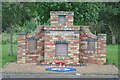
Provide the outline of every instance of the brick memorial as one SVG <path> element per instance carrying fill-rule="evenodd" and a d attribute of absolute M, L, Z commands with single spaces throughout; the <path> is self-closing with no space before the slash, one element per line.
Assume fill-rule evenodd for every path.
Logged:
<path fill-rule="evenodd" d="M 74 16 L 74 12 L 60 11 L 51 11 L 50 14 L 50 25 L 39 25 L 34 32 L 29 34 L 25 33 L 18 33 L 18 48 L 17 63 L 37 63 L 48 64 L 52 62 L 63 62 L 69 64 L 77 64 L 82 62 L 87 63 L 102 64 L 106 63 L 106 34 L 98 34 L 97 36 L 91 33 L 88 26 L 74 26 L 73 23 Z"/>

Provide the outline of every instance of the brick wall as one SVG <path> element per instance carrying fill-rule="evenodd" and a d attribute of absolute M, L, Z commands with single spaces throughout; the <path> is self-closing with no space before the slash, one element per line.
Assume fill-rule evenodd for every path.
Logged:
<path fill-rule="evenodd" d="M 17 62 L 20 63 L 32 63 L 41 62 L 39 61 L 43 60 L 44 52 L 44 40 L 43 39 L 44 33 L 43 29 L 42 31 L 43 26 L 38 26 L 34 32 L 29 34 L 21 33 L 18 34 L 18 53 Z M 35 39 L 33 38 L 37 39 L 36 43 L 37 41 L 37 46 L 36 44 L 37 48 L 36 50 L 28 50 L 28 48 L 29 40 L 27 39 Z"/>
<path fill-rule="evenodd" d="M 104 34 L 98 34 L 98 36 L 97 36 L 93 34 L 89 31 L 89 27 L 87 26 L 83 26 L 81 27 L 80 40 L 80 46 L 81 44 L 80 50 L 81 54 L 80 52 L 80 62 L 95 63 L 100 64 L 104 64 L 106 61 L 106 56 L 105 58 L 106 54 L 106 35 Z M 90 38 L 91 40 L 92 38 L 95 45 L 94 49 L 96 50 L 93 51 L 89 51 L 88 48 L 88 41 L 85 41 Z"/>
<path fill-rule="evenodd" d="M 63 61 L 61 62 L 74 63 L 78 63 L 79 61 L 79 37 L 80 27 L 78 26 L 73 26 L 77 28 L 74 29 L 73 27 L 71 28 L 69 27 L 68 29 L 67 27 L 65 31 L 62 27 L 62 25 L 60 29 L 59 28 L 55 30 L 51 29 L 53 30 L 48 31 L 49 29 L 49 27 L 43 27 L 45 28 L 45 32 L 44 41 L 45 41 L 44 46 L 44 59 L 46 63 L 55 62 L 59 62 Z M 60 57 L 62 56 L 56 57 L 55 54 L 56 54 L 55 51 L 55 45 L 54 41 L 60 41 L 62 40 L 70 42 L 68 45 L 68 56 L 66 57 Z"/>

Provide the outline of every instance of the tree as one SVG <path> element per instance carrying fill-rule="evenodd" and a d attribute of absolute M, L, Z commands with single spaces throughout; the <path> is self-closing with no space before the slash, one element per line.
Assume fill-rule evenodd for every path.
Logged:
<path fill-rule="evenodd" d="M 120 4 L 118 3 L 103 3 L 103 7 L 102 5 L 99 15 L 100 13 L 99 20 L 101 21 L 106 25 L 108 26 L 112 36 L 112 44 L 116 44 L 116 38 L 118 38 L 118 36 L 120 29 L 120 23 L 119 25 L 120 19 L 119 21 L 120 13 Z"/>
<path fill-rule="evenodd" d="M 73 24 L 78 25 L 90 25 L 88 24 L 92 22 L 96 23 L 99 15 L 98 12 L 99 12 L 99 8 L 97 7 L 99 7 L 101 3 L 96 3 L 80 2 L 53 2 L 55 3 L 51 2 L 47 3 L 48 2 L 41 2 L 43 3 L 36 2 L 35 5 L 35 9 L 37 12 L 39 16 L 39 20 L 41 23 L 42 24 L 47 23 L 45 22 L 49 21 L 49 15 L 50 17 L 49 12 L 52 11 L 73 11 L 75 15 L 74 18 L 75 18 L 74 21 L 75 23 Z"/>
<path fill-rule="evenodd" d="M 28 2 L 20 3 L 16 2 L 18 3 L 14 3 L 15 4 L 17 4 L 13 7 L 16 8 L 13 12 L 13 10 L 10 10 L 13 9 L 11 6 L 9 11 L 7 10 L 9 12 L 10 11 L 14 13 L 15 15 L 16 13 L 18 18 L 19 16 L 21 20 L 19 21 L 23 23 L 25 20 L 25 19 L 35 17 L 38 21 L 39 22 L 41 23 L 39 24 L 44 24 L 49 22 L 49 18 L 50 14 L 48 13 L 51 11 L 73 11 L 75 15 L 74 16 L 75 20 L 74 18 L 74 24 L 77 25 L 89 25 L 89 23 L 96 23 L 99 15 L 98 13 L 99 11 L 99 7 L 101 3 L 96 3 L 80 2 L 73 2 L 75 3 L 71 2 L 48 2 L 50 3 L 46 2 Z M 6 6 L 10 4 L 8 3 L 6 3 L 2 5 L 4 6 L 6 4 Z M 6 14 L 3 15 L 7 15 L 6 12 L 6 11 L 2 12 Z M 13 16 L 9 14 L 9 18 L 11 16 Z M 5 28 L 7 27 L 3 28 L 3 30 L 7 29 Z M 3 23 L 6 22 L 6 21 L 3 21 Z M 5 9 L 5 7 L 2 8 Z M 12 4 L 10 5 L 13 5 L 13 3 Z M 6 19 L 7 20 L 8 22 L 8 19 Z M 18 20 L 17 22 L 19 22 Z"/>
<path fill-rule="evenodd" d="M 2 5 L 2 15 L 3 13 L 2 18 L 3 16 L 2 20 L 3 18 L 2 24 L 3 26 L 2 27 L 4 31 L 5 29 L 9 28 L 10 36 L 10 56 L 14 55 L 13 54 L 12 43 L 12 35 L 13 35 L 12 31 L 13 27 L 16 27 L 13 25 L 17 24 L 22 26 L 26 20 L 30 20 L 31 18 L 35 16 L 34 12 L 32 12 L 29 8 L 31 7 L 27 7 L 31 4 L 28 5 L 24 3 L 17 2 L 11 3 L 13 2 L 3 2 Z"/>

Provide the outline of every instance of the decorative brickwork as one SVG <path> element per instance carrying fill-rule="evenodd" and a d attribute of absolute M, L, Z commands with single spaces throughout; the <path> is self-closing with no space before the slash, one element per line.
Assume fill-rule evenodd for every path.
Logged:
<path fill-rule="evenodd" d="M 52 11 L 51 13 L 50 11 L 51 25 L 47 25 L 41 26 L 43 25 L 38 26 L 34 32 L 29 34 L 23 33 L 18 33 L 18 51 L 17 62 L 20 63 L 37 63 L 48 64 L 52 62 L 64 62 L 68 64 L 76 64 L 81 62 L 90 63 L 102 64 L 106 62 L 106 34 L 98 34 L 98 36 L 95 35 L 90 32 L 88 26 L 73 26 L 73 19 L 74 13 L 72 12 L 56 11 Z M 60 46 L 56 44 L 61 44 L 60 48 L 55 47 L 57 46 L 59 47 Z M 64 52 L 66 56 L 62 56 L 58 55 L 61 53 L 61 55 L 64 55 Z M 61 51 L 63 50 L 68 50 L 66 51 Z M 62 16 L 60 19 L 60 15 Z M 67 45 L 64 45 L 65 43 Z M 57 57 L 56 54 L 56 52 L 57 53 Z M 64 19 L 66 20 L 61 20 Z M 62 47 L 63 44 L 64 46 Z M 58 50 L 59 49 L 60 49 L 62 50 Z M 66 22 L 63 22 L 64 21 Z M 66 48 L 63 48 L 64 47 Z M 58 54 L 57 52 L 58 51 Z"/>

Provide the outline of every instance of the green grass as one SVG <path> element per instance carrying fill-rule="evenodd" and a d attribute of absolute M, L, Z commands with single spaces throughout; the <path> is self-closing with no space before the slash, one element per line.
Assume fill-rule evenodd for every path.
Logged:
<path fill-rule="evenodd" d="M 8 33 L 4 33 L 0 34 L 0 35 L 2 38 L 2 43 L 5 44 L 10 43 L 10 34 Z M 13 37 L 12 35 L 13 40 L 12 41 L 14 44 L 17 43 L 17 38 L 15 37 L 17 37 L 16 33 L 13 33 Z"/>
<path fill-rule="evenodd" d="M 17 57 L 17 45 L 15 44 L 13 44 L 13 56 L 9 56 L 10 49 L 10 45 L 8 44 L 3 44 L 2 47 L 2 65 L 1 66 L 5 65 L 6 63 L 15 61 Z"/>
<path fill-rule="evenodd" d="M 119 66 L 120 68 L 120 63 L 118 66 L 118 45 L 107 45 L 107 55 L 106 53 L 107 60 L 107 64 L 114 64 L 118 67 Z"/>
<path fill-rule="evenodd" d="M 16 60 L 17 52 L 17 46 L 15 43 L 13 46 L 13 53 L 14 55 L 13 56 L 9 56 L 9 52 L 10 48 L 9 50 L 10 46 L 9 44 L 3 44 L 2 47 L 2 62 L 1 66 L 5 65 L 6 63 L 11 62 Z M 107 45 L 107 55 L 106 53 L 107 57 L 107 64 L 115 64 L 117 67 L 118 65 L 117 66 L 118 62 L 118 45 Z M 120 68 L 120 63 L 119 66 Z"/>

